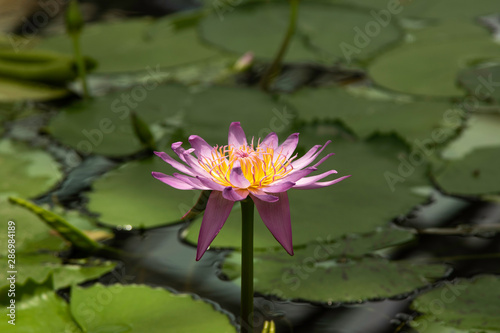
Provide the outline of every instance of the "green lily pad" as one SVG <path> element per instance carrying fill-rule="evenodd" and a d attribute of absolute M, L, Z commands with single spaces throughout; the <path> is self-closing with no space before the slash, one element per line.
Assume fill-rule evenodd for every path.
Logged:
<path fill-rule="evenodd" d="M 181 114 L 190 95 L 184 87 L 177 85 L 158 86 L 158 82 L 154 85 L 143 85 L 137 86 L 127 91 L 123 91 L 86 101 L 81 101 L 69 106 L 54 117 L 49 125 L 48 130 L 55 138 L 85 154 L 95 153 L 110 156 L 120 156 L 132 154 L 144 149 L 144 147 L 134 133 L 131 121 L 131 111 L 135 111 L 151 128 L 156 140 L 160 140 L 165 135 L 171 134 L 175 130 L 176 124 L 170 121 Z"/>
<path fill-rule="evenodd" d="M 95 182 L 93 186 L 93 192 L 89 193 L 89 202 L 88 207 L 90 211 L 99 213 L 99 220 L 107 224 L 112 225 L 138 227 L 151 227 L 180 221 L 181 217 L 193 206 L 199 195 L 199 191 L 183 191 L 172 188 L 160 182 L 152 177 L 151 172 L 158 171 L 170 174 L 177 171 L 157 157 L 153 157 L 147 160 L 130 162 L 117 169 L 110 172 Z"/>
<path fill-rule="evenodd" d="M 68 90 L 61 88 L 49 86 L 44 84 L 1 78 L 0 81 L 0 102 L 12 102 L 24 100 L 44 101 L 61 98 L 68 94 Z"/>
<path fill-rule="evenodd" d="M 63 177 L 56 163 L 49 154 L 40 150 L 30 148 L 23 144 L 4 139 L 0 143 L 0 178 L 3 180 L 0 184 L 0 197 L 11 194 L 15 194 L 26 197 L 31 197 L 40 194 L 54 186 Z M 12 175 L 20 175 L 17 177 L 12 177 Z"/>
<path fill-rule="evenodd" d="M 424 318 L 466 331 L 483 332 L 491 330 L 496 332 L 500 330 L 500 318 L 497 313 L 500 313 L 500 279 L 496 276 L 481 276 L 471 280 L 460 279 L 452 283 L 447 283 L 426 293 L 419 296 L 413 301 L 411 306 L 415 310 L 425 314 Z"/>
<path fill-rule="evenodd" d="M 353 59 L 366 59 L 372 56 L 383 48 L 399 40 L 402 36 L 399 27 L 392 22 L 382 28 L 369 14 L 351 7 L 331 5 L 324 3 L 305 2 L 300 4 L 296 35 L 293 38 L 286 56 L 286 61 L 298 61 L 325 60 L 330 63 L 341 58 L 349 61 Z M 259 58 L 270 59 L 274 57 L 282 41 L 288 25 L 289 5 L 283 2 L 260 2 L 256 4 L 239 5 L 237 9 L 224 13 L 222 21 L 217 10 L 201 20 L 200 31 L 204 39 L 222 49 L 239 54 L 251 51 Z M 376 38 L 368 37 L 376 33 Z M 255 22 L 266 22 L 259 25 Z M 372 26 L 367 23 L 372 21 Z"/>
<path fill-rule="evenodd" d="M 395 132 L 402 136 L 412 145 L 416 139 L 427 141 L 431 140 L 433 144 L 438 144 L 443 142 L 453 134 L 458 124 L 447 124 L 445 115 L 451 105 L 443 102 L 405 102 L 382 99 L 366 98 L 340 88 L 304 89 L 287 98 L 287 102 L 291 104 L 305 120 L 339 120 L 361 138 L 366 138 L 375 133 L 388 133 Z M 434 134 L 439 134 L 439 143 L 431 139 Z"/>
<path fill-rule="evenodd" d="M 16 253 L 36 253 L 40 251 L 60 251 L 65 247 L 65 243 L 62 238 L 57 235 L 47 226 L 34 215 L 28 211 L 22 208 L 9 203 L 5 198 L 0 198 L 0 210 L 4 219 L 3 225 L 7 231 L 7 221 L 14 221 L 16 230 L 15 237 Z M 7 232 L 0 233 L 0 244 L 7 244 L 9 238 Z M 0 257 L 7 255 L 7 246 L 0 248 Z"/>
<path fill-rule="evenodd" d="M 407 261 L 399 261 L 393 262 L 378 258 L 368 258 L 350 261 L 324 261 L 325 255 L 319 251 L 312 255 L 304 256 L 297 249 L 297 256 L 291 257 L 282 253 L 269 253 L 257 254 L 254 260 L 254 285 L 255 291 L 267 295 L 274 295 L 286 299 L 299 299 L 308 301 L 329 303 L 334 302 L 359 302 L 371 299 L 377 299 L 391 297 L 406 294 L 431 283 L 446 274 L 447 267 L 443 265 L 435 265 L 417 264 Z M 226 259 L 229 264 L 224 263 L 222 271 L 234 279 L 240 270 L 238 263 L 241 253 L 235 252 Z"/>
<path fill-rule="evenodd" d="M 462 159 L 451 161 L 434 170 L 434 176 L 439 186 L 447 193 L 456 195 L 477 196 L 500 193 L 500 159 L 500 146 L 493 148 L 485 148 L 477 149 L 468 154 Z"/>
<path fill-rule="evenodd" d="M 323 144 L 328 138 L 334 141 L 325 149 L 324 154 L 332 152 L 336 154 L 320 166 L 318 173 L 333 169 L 340 171 L 338 176 L 352 175 L 352 177 L 332 186 L 314 190 L 296 190 L 292 189 L 288 191 L 291 214 L 294 246 L 301 246 L 318 239 L 335 239 L 351 233 L 369 233 L 377 227 L 386 225 L 395 217 L 406 214 L 415 206 L 422 203 L 424 199 L 413 194 L 411 188 L 428 185 L 428 181 L 425 176 L 425 161 L 418 157 L 419 165 L 410 163 L 406 148 L 399 139 L 389 136 L 380 136 L 365 142 L 351 142 L 328 135 L 319 135 L 315 133 L 302 132 L 298 145 L 309 148 L 316 144 Z M 235 205 L 226 223 L 211 245 L 215 247 L 228 247 L 239 248 L 241 237 L 241 216 L 239 206 Z M 266 248 L 279 246 L 256 212 L 254 245 L 258 248 Z M 202 219 L 198 219 L 188 227 L 184 235 L 187 241 L 196 244 Z M 363 209 L 358 208 L 361 202 Z M 416 155 L 411 158 L 417 160 Z"/>
<path fill-rule="evenodd" d="M 7 317 L 8 311 L 7 307 L 10 301 L 7 297 L 7 293 L 0 296 L 0 302 L 2 305 L 1 315 L 4 320 L 0 321 L 0 330 L 3 332 L 17 332 L 21 333 L 44 332 L 82 332 L 71 317 L 69 305 L 53 291 L 52 281 L 49 278 L 44 284 L 37 284 L 30 280 L 20 291 L 18 286 L 16 291 L 15 316 L 15 327 L 7 321 L 12 319 Z"/>
<path fill-rule="evenodd" d="M 175 294 L 163 289 L 137 285 L 114 285 L 107 287 L 97 284 L 89 288 L 72 287 L 70 308 L 76 322 L 86 332 L 125 332 L 134 333 L 145 332 L 158 333 L 168 331 L 181 333 L 202 332 L 236 332 L 236 328 L 231 323 L 227 316 L 215 310 L 212 305 L 206 303 L 199 299 L 195 300 L 190 295 Z M 97 300 L 99 312 L 92 308 L 91 300 Z M 93 317 L 88 317 L 90 312 Z M 142 304 L 138 308 L 136 304 Z"/>
<path fill-rule="evenodd" d="M 206 60 L 221 54 L 203 45 L 199 39 L 194 25 L 188 16 L 185 24 L 183 17 L 179 15 L 158 20 L 144 19 L 133 19 L 120 22 L 94 24 L 86 26 L 81 35 L 81 41 L 83 53 L 97 60 L 99 64 L 96 72 L 106 73 L 111 72 L 125 72 L 151 70 L 155 70 L 156 66 L 165 67 L 172 67 Z M 37 47 L 68 54 L 72 54 L 72 42 L 66 34 L 43 39 Z"/>
<path fill-rule="evenodd" d="M 53 275 L 53 289 L 63 288 L 86 281 L 95 279 L 113 270 L 115 266 L 114 263 L 95 260 L 85 260 L 84 265 L 70 264 L 62 264 L 60 259 L 50 254 L 43 254 L 33 255 L 17 253 L 16 258 L 15 269 L 18 273 L 16 279 L 16 284 L 20 286 L 24 285 L 29 278 L 37 283 L 41 283 L 46 280 L 49 276 Z M 1 259 L 0 266 L 1 269 L 0 274 L 0 290 L 4 290 L 9 284 L 7 280 L 8 275 L 7 271 L 9 271 L 6 257 Z"/>
<path fill-rule="evenodd" d="M 402 17 L 412 17 L 438 19 L 462 19 L 462 20 L 475 18 L 479 16 L 498 12 L 498 3 L 494 0 L 485 0 L 475 3 L 468 0 L 421 0 L 417 1 L 407 0 L 397 0 L 393 1 L 383 0 L 348 0 L 341 1 L 349 4 L 382 10 L 387 10 L 390 4 L 395 7 L 392 14 L 397 18 Z M 329 0 L 337 3 L 337 0 Z"/>
<path fill-rule="evenodd" d="M 492 113 L 486 113 L 482 114 L 477 112 L 472 114 L 467 121 L 465 129 L 457 139 L 448 144 L 441 154 L 443 158 L 453 160 L 459 159 L 464 157 L 468 154 L 479 148 L 491 148 L 500 146 L 500 136 L 497 134 L 500 133 L 500 114 Z"/>
<path fill-rule="evenodd" d="M 395 91 L 412 94 L 434 96 L 458 96 L 463 95 L 463 91 L 456 86 L 456 77 L 458 72 L 478 62 L 499 59 L 500 45 L 495 44 L 485 29 L 462 21 L 447 21 L 436 26 L 428 27 L 414 33 L 411 41 L 393 49 L 377 58 L 370 66 L 369 73 L 377 84 Z"/>
<path fill-rule="evenodd" d="M 498 82 L 500 78 L 500 65 L 489 65 L 489 66 L 467 69 L 459 73 L 458 80 L 461 85 L 473 96 L 478 100 L 491 100 L 496 103 L 500 103 L 500 90 L 498 86 Z"/>
<path fill-rule="evenodd" d="M 498 333 L 498 330 L 489 330 L 473 331 L 466 329 L 464 330 L 453 327 L 441 322 L 435 322 L 432 317 L 422 316 L 412 321 L 411 320 L 410 325 L 415 332 L 424 333 L 469 333 L 473 332 L 488 333 Z"/>

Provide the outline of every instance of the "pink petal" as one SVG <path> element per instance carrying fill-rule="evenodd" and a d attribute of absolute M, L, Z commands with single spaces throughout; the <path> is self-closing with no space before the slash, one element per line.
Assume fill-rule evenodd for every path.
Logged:
<path fill-rule="evenodd" d="M 158 172 L 152 172 L 152 176 L 157 179 L 168 185 L 177 189 L 184 190 L 189 190 L 198 189 L 183 181 L 172 176 L 166 175 L 162 173 Z"/>
<path fill-rule="evenodd" d="M 278 146 L 278 137 L 276 133 L 272 132 L 268 134 L 260 144 L 261 147 L 267 148 L 271 148 L 275 150 Z"/>
<path fill-rule="evenodd" d="M 243 174 L 239 161 L 236 161 L 234 164 L 229 177 L 231 184 L 239 188 L 246 188 L 250 186 L 250 182 L 247 180 Z"/>
<path fill-rule="evenodd" d="M 196 261 L 200 260 L 203 255 L 206 251 L 213 240 L 221 230 L 229 215 L 233 206 L 234 202 L 223 198 L 222 192 L 216 191 L 212 191 L 208 200 L 206 209 L 204 213 L 200 231 L 199 233 L 197 250 Z"/>
<path fill-rule="evenodd" d="M 157 152 L 155 151 L 154 153 L 161 158 L 167 163 L 169 164 L 176 169 L 188 175 L 194 176 L 194 174 L 192 170 L 186 166 L 179 162 L 175 160 L 167 154 L 164 152 Z"/>
<path fill-rule="evenodd" d="M 335 170 L 331 170 L 321 174 L 309 177 L 306 177 L 301 179 L 296 182 L 296 185 L 302 186 L 304 185 L 308 185 L 316 182 L 332 174 L 336 174 L 338 172 Z"/>
<path fill-rule="evenodd" d="M 298 144 L 299 138 L 298 140 L 299 134 L 300 133 L 295 133 L 291 135 L 276 149 L 274 157 L 275 161 L 280 155 L 285 157 L 287 159 L 290 157 L 295 150 Z"/>
<path fill-rule="evenodd" d="M 225 188 L 224 189 L 222 193 L 222 194 L 225 199 L 233 201 L 240 201 L 245 199 L 248 195 L 248 190 L 244 190 L 236 189 L 230 186 L 229 186 Z"/>
<path fill-rule="evenodd" d="M 240 122 L 232 122 L 229 127 L 228 142 L 229 145 L 239 148 L 241 146 L 246 146 L 247 142 L 245 134 L 240 124 Z"/>
<path fill-rule="evenodd" d="M 292 163 L 293 168 L 297 170 L 305 167 L 314 161 L 318 155 L 322 152 L 329 143 L 331 143 L 331 140 L 328 140 L 323 146 L 319 145 L 317 145 L 312 148 L 303 156 L 297 160 Z M 319 151 L 317 150 L 321 147 Z"/>
<path fill-rule="evenodd" d="M 290 172 L 289 174 L 273 184 L 277 184 L 276 185 L 280 184 L 284 182 L 296 182 L 302 178 L 317 170 L 317 168 L 313 167 L 307 167 L 307 168 Z"/>
<path fill-rule="evenodd" d="M 196 135 L 192 135 L 189 137 L 189 141 L 194 150 L 195 153 L 198 158 L 205 157 L 210 157 L 213 150 L 213 147 L 212 147 L 202 138 Z"/>
<path fill-rule="evenodd" d="M 196 176 L 197 179 L 205 186 L 213 190 L 219 191 L 223 191 L 225 187 L 223 185 L 219 184 L 208 178 L 207 178 L 200 176 Z"/>
<path fill-rule="evenodd" d="M 258 189 L 250 188 L 247 190 L 251 193 L 250 194 L 259 199 L 263 201 L 270 202 L 275 202 L 279 200 L 278 196 L 266 194 L 264 191 Z"/>
<path fill-rule="evenodd" d="M 332 185 L 341 181 L 351 176 L 352 175 L 347 175 L 349 176 L 344 176 L 331 181 L 325 182 L 319 182 L 306 185 L 296 185 L 292 188 L 299 189 L 315 189 L 324 187 Z"/>
<path fill-rule="evenodd" d="M 178 179 L 194 187 L 195 188 L 202 190 L 212 190 L 212 188 L 210 188 L 204 185 L 199 179 L 180 174 L 176 173 L 174 173 L 173 176 Z"/>
<path fill-rule="evenodd" d="M 250 194 L 255 204 L 260 216 L 267 227 L 276 239 L 290 255 L 293 255 L 292 235 L 290 211 L 289 203 L 287 193 L 283 192 L 284 193 L 277 193 L 279 201 L 272 203 L 260 200 L 251 194 Z"/>
<path fill-rule="evenodd" d="M 184 153 L 187 151 L 183 148 L 182 147 L 182 142 L 174 142 L 176 143 L 172 143 L 171 148 L 178 156 L 183 162 L 187 162 L 186 161 L 184 157 Z"/>
<path fill-rule="evenodd" d="M 263 191 L 267 193 L 276 193 L 285 192 L 291 188 L 296 184 L 293 182 L 286 181 L 278 184 L 274 184 L 270 186 L 262 188 Z"/>

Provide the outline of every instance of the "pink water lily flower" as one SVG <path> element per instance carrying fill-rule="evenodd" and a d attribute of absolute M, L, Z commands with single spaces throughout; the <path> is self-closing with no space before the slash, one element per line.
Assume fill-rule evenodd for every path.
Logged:
<path fill-rule="evenodd" d="M 200 260 L 203 255 L 226 221 L 235 202 L 251 197 L 264 223 L 276 239 L 290 255 L 293 255 L 290 209 L 287 191 L 292 188 L 301 189 L 314 189 L 332 185 L 348 177 L 346 176 L 324 182 L 318 181 L 338 171 L 332 170 L 313 176 L 305 177 L 317 170 L 317 167 L 333 154 L 328 154 L 312 166 L 308 166 L 313 162 L 330 142 L 312 147 L 305 155 L 298 159 L 292 155 L 298 144 L 298 133 L 292 134 L 279 146 L 277 133 L 271 133 L 255 146 L 253 140 L 248 144 L 245 134 L 239 122 L 232 122 L 229 128 L 228 145 L 211 147 L 203 138 L 193 134 L 188 138 L 192 148 L 186 150 L 181 147 L 182 142 L 172 143 L 172 148 L 184 165 L 163 152 L 154 153 L 183 174 L 175 173 L 171 176 L 158 172 L 152 172 L 153 177 L 176 189 L 185 190 L 212 190 L 208 200 L 199 235 L 196 260 Z"/>

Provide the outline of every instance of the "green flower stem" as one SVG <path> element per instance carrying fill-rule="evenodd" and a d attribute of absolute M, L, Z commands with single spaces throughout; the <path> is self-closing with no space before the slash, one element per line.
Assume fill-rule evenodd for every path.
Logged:
<path fill-rule="evenodd" d="M 282 66 L 282 62 L 287 50 L 292 37 L 295 33 L 298 14 L 299 0 L 290 0 L 290 8 L 289 25 L 285 37 L 279 50 L 275 57 L 273 62 L 266 72 L 262 79 L 260 83 L 262 89 L 267 91 L 274 80 L 279 74 Z"/>
<path fill-rule="evenodd" d="M 254 228 L 253 224 L 254 216 L 254 203 L 249 197 L 245 200 L 241 201 L 242 221 L 242 250 L 241 295 L 241 333 L 253 333 L 253 244 Z"/>
<path fill-rule="evenodd" d="M 73 46 L 75 58 L 77 66 L 78 77 L 80 78 L 82 83 L 83 91 L 84 98 L 88 98 L 90 97 L 87 84 L 85 64 L 84 59 L 81 52 L 80 45 L 80 34 L 71 34 L 71 37 L 73 42 Z"/>

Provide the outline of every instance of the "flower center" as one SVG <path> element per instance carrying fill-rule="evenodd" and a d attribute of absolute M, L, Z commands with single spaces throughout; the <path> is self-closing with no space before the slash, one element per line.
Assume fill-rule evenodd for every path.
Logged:
<path fill-rule="evenodd" d="M 201 167 L 211 175 L 213 181 L 227 187 L 227 186 L 238 187 L 231 184 L 230 173 L 234 166 L 235 162 L 239 162 L 241 168 L 244 176 L 250 183 L 249 188 L 260 188 L 268 186 L 290 173 L 293 169 L 290 162 L 281 152 L 275 152 L 273 148 L 257 146 L 254 150 L 253 142 L 251 145 L 236 147 L 230 146 L 214 147 L 210 156 L 199 157 L 198 162 Z"/>

